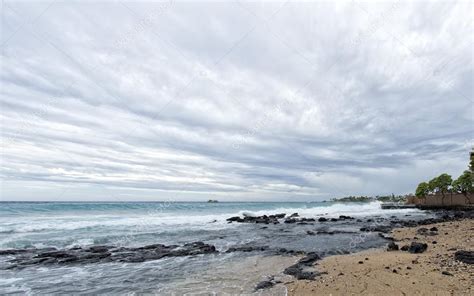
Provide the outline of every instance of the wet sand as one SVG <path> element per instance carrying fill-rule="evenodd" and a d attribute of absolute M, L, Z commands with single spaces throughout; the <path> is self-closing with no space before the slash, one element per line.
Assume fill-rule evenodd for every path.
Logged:
<path fill-rule="evenodd" d="M 223 263 L 224 264 L 212 264 L 206 272 L 195 274 L 189 274 L 181 281 L 170 287 L 156 291 L 156 295 L 226 295 L 259 295 L 263 296 L 286 295 L 286 286 L 278 284 L 268 288 L 255 291 L 256 286 L 259 282 L 271 279 L 277 282 L 287 282 L 293 278 L 287 275 L 282 274 L 283 270 L 288 266 L 295 263 L 301 256 L 268 256 L 254 255 Z"/>
<path fill-rule="evenodd" d="M 408 245 L 412 242 L 422 242 L 428 244 L 428 249 L 424 253 L 414 254 L 404 251 L 388 251 L 384 249 L 370 250 L 353 254 L 328 257 L 316 263 L 316 269 L 321 272 L 328 272 L 312 281 L 295 280 L 286 284 L 289 295 L 474 295 L 474 266 L 454 260 L 454 253 L 458 250 L 474 250 L 474 220 L 467 219 L 459 221 L 440 223 L 410 228 L 400 228 L 392 230 L 392 236 L 399 246 Z M 427 228 L 438 227 L 438 235 L 421 235 L 416 231 L 422 227 Z"/>

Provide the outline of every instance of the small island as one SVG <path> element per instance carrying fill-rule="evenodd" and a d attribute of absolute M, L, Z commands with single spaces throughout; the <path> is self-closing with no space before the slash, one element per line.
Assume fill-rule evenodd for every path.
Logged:
<path fill-rule="evenodd" d="M 209 199 L 207 202 L 210 203 L 218 203 L 218 200 Z"/>

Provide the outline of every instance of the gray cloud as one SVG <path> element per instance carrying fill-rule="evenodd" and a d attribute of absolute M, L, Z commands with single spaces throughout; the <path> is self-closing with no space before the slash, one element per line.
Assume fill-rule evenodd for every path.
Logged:
<path fill-rule="evenodd" d="M 416 2 L 366 3 L 355 1 L 335 4 L 330 2 L 196 3 L 172 1 L 138 3 L 128 2 L 39 2 L 33 3 L 4 1 L 1 84 L 2 150 L 2 200 L 204 200 L 214 197 L 224 200 L 319 200 L 341 195 L 405 193 L 412 191 L 418 182 L 443 172 L 458 176 L 467 165 L 468 152 L 474 141 L 473 108 L 472 2 Z"/>

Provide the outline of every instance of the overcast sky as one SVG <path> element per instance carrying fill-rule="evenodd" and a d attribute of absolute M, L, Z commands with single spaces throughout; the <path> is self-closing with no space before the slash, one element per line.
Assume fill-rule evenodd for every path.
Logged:
<path fill-rule="evenodd" d="M 1 116 L 2 122 L 2 200 L 150 200 L 197 201 L 210 199 L 254 201 L 267 200 L 319 200 L 348 195 L 405 194 L 413 191 L 419 182 L 444 172 L 457 176 L 467 168 L 469 153 L 474 140 L 473 61 L 473 1 L 364 3 L 359 1 L 306 3 L 293 1 L 266 3 L 232 2 L 101 2 L 46 1 L 33 3 L 4 0 L 2 8 Z"/>

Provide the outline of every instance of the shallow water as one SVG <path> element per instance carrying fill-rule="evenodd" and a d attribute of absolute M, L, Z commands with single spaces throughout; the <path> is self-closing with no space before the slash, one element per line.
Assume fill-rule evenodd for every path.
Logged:
<path fill-rule="evenodd" d="M 2 270 L 0 289 L 3 293 L 138 293 L 181 294 L 195 292 L 207 294 L 220 293 L 250 293 L 257 282 L 268 276 L 279 274 L 286 267 L 297 259 L 287 256 L 274 256 L 276 250 L 282 248 L 298 251 L 314 251 L 327 255 L 341 251 L 350 252 L 383 245 L 387 242 L 374 233 L 362 234 L 358 231 L 361 225 L 352 220 L 304 225 L 288 224 L 267 225 L 259 224 L 227 223 L 226 218 L 246 213 L 256 215 L 297 212 L 303 217 L 312 218 L 348 215 L 356 217 L 396 216 L 402 218 L 421 218 L 427 214 L 415 209 L 397 210 L 381 210 L 378 203 L 357 204 L 307 203 L 164 203 L 0 203 L 0 249 L 38 247 L 50 247 L 65 248 L 101 244 L 121 246 L 140 246 L 157 243 L 168 244 L 181 244 L 198 241 L 214 245 L 221 252 L 237 245 L 268 246 L 268 251 L 245 253 L 240 252 L 169 258 L 139 263 L 108 263 L 66 266 L 29 267 L 21 270 Z M 311 236 L 305 233 L 309 230 L 342 230 L 350 233 Z M 7 256 L 1 256 L 0 265 L 8 260 Z"/>

